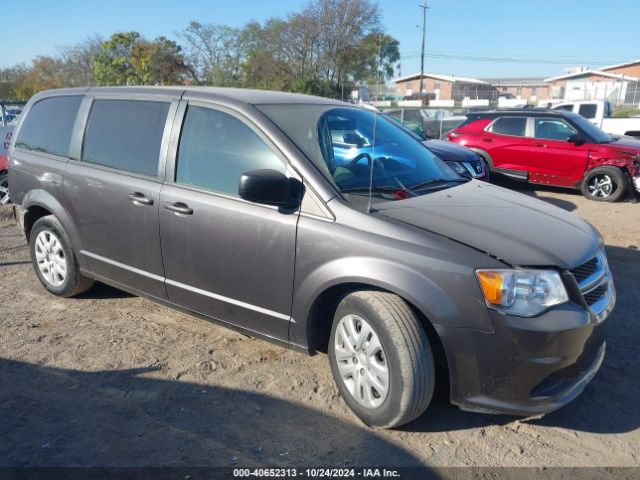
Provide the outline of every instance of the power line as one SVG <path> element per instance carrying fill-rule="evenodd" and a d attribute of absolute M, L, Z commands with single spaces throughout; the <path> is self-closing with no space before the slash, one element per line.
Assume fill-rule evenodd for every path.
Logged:
<path fill-rule="evenodd" d="M 419 54 L 401 56 L 400 59 L 407 59 L 427 57 L 431 58 L 455 60 L 462 60 L 486 62 L 507 63 L 520 63 L 524 64 L 528 63 L 535 64 L 546 64 L 565 65 L 568 63 L 587 63 L 595 65 L 607 65 L 611 64 L 611 60 L 605 61 L 597 61 L 581 59 L 549 60 L 551 59 L 521 58 L 493 57 L 487 57 L 464 55 L 458 55 L 431 53 Z"/>

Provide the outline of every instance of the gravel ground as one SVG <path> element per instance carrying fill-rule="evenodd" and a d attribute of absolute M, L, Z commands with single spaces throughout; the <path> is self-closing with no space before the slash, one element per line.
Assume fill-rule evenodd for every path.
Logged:
<path fill-rule="evenodd" d="M 309 357 L 242 335 L 100 284 L 79 298 L 61 300 L 49 294 L 40 286 L 31 267 L 25 240 L 11 219 L 0 219 L 0 466 L 86 465 L 111 466 L 186 465 L 376 465 L 399 466 L 640 466 L 640 287 L 640 206 L 632 203 L 602 204 L 585 200 L 579 194 L 561 190 L 518 187 L 523 191 L 578 214 L 596 225 L 603 233 L 618 292 L 618 306 L 611 320 L 607 354 L 600 373 L 577 400 L 564 409 L 541 418 L 527 420 L 462 412 L 448 403 L 446 387 L 438 387 L 431 409 L 418 420 L 394 432 L 367 429 L 351 414 L 335 389 L 325 355 Z"/>

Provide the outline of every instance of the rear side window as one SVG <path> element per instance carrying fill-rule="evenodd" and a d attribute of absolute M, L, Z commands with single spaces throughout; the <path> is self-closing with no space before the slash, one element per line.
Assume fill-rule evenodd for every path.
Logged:
<path fill-rule="evenodd" d="M 161 142 L 169 106 L 167 102 L 125 100 L 95 100 L 92 106 L 84 138 L 82 161 L 102 165 L 130 172 L 151 176 L 157 176 Z"/>
<path fill-rule="evenodd" d="M 217 110 L 195 106 L 190 106 L 187 111 L 182 130 L 178 153 L 176 173 L 176 182 L 195 186 L 238 197 L 238 188 L 241 175 L 247 171 L 259 169 L 274 169 L 285 173 L 285 165 L 264 141 L 251 129 L 236 117 Z"/>
<path fill-rule="evenodd" d="M 67 157 L 69 153 L 69 149 L 72 132 L 79 106 L 83 98 L 82 96 L 61 96 L 46 98 L 35 103 L 30 109 L 20 129 L 16 142 L 16 147 L 23 148 L 29 150 Z"/>
<path fill-rule="evenodd" d="M 417 123 L 421 121 L 420 111 L 416 110 L 405 110 L 404 115 L 404 121 L 413 123 Z"/>
<path fill-rule="evenodd" d="M 597 105 L 595 104 L 583 104 L 579 106 L 579 111 L 578 113 L 582 116 L 588 119 L 593 119 L 596 117 L 597 109 Z"/>
<path fill-rule="evenodd" d="M 498 134 L 516 136 L 525 136 L 527 117 L 503 117 L 496 120 L 491 127 L 491 132 Z"/>

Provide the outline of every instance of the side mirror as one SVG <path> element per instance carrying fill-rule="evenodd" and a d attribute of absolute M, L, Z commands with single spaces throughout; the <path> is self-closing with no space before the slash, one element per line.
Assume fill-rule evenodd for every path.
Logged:
<path fill-rule="evenodd" d="M 347 133 L 343 135 L 343 139 L 345 143 L 352 145 L 356 145 L 357 147 L 361 147 L 365 144 L 363 138 L 358 135 L 354 133 Z"/>
<path fill-rule="evenodd" d="M 577 146 L 583 145 L 587 141 L 579 135 L 577 134 L 571 134 L 567 139 L 568 143 L 573 143 Z"/>
<path fill-rule="evenodd" d="M 241 175 L 239 186 L 239 194 L 241 198 L 251 202 L 287 208 L 295 208 L 299 206 L 302 194 L 302 183 L 296 179 L 287 177 L 282 173 L 278 171 L 270 169 L 263 169 L 248 171 Z"/>

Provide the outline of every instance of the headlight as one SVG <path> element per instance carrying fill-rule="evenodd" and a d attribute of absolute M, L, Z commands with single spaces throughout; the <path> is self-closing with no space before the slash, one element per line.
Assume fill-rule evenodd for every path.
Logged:
<path fill-rule="evenodd" d="M 469 176 L 469 173 L 462 163 L 458 162 L 446 162 L 450 167 L 460 175 Z"/>
<path fill-rule="evenodd" d="M 564 303 L 568 301 L 568 295 L 558 272 L 551 270 L 518 270 L 503 269 L 499 270 L 477 270 L 476 274 L 488 307 L 514 316 L 530 317 L 538 315 L 551 307 Z"/>

